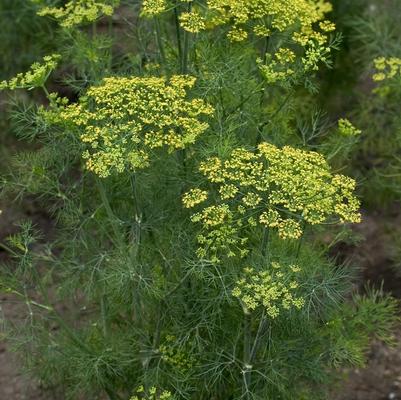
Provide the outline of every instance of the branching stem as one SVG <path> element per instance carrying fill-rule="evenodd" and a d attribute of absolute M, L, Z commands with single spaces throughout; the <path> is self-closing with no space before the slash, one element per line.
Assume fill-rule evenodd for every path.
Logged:
<path fill-rule="evenodd" d="M 251 315 L 248 310 L 244 310 L 244 336 L 243 359 L 243 377 L 244 381 L 243 392 L 244 397 L 248 399 L 250 398 L 249 394 L 249 390 L 251 382 L 251 373 L 252 369 L 251 360 Z"/>
<path fill-rule="evenodd" d="M 155 16 L 154 21 L 155 27 L 156 39 L 159 50 L 160 57 L 160 61 L 163 67 L 167 66 L 166 65 L 166 61 L 164 47 L 162 39 L 161 28 L 159 19 L 156 17 Z"/>

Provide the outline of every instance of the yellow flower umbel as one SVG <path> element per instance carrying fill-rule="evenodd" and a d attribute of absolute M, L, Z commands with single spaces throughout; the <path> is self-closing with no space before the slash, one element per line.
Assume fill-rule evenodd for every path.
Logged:
<path fill-rule="evenodd" d="M 331 50 L 328 42 L 329 34 L 335 30 L 335 25 L 326 19 L 326 14 L 332 10 L 332 4 L 324 0 L 208 0 L 202 15 L 198 9 L 185 13 L 181 17 L 181 27 L 190 32 L 195 32 L 220 26 L 230 26 L 227 35 L 230 41 L 239 42 L 246 40 L 250 34 L 260 37 L 269 37 L 276 34 L 282 36 L 287 33 L 290 39 L 286 39 L 286 43 L 295 48 L 303 48 L 304 56 L 299 58 L 300 64 L 304 71 L 315 71 L 318 67 L 318 63 L 328 61 L 328 56 Z M 282 58 L 280 52 L 283 51 L 279 47 L 278 54 L 269 54 L 266 65 L 261 59 L 258 60 L 262 73 L 270 83 L 284 80 L 295 73 L 292 64 L 296 61 L 292 58 Z"/>
<path fill-rule="evenodd" d="M 143 0 L 142 4 L 141 15 L 141 16 L 145 17 L 150 18 L 154 17 L 162 13 L 166 10 L 167 6 L 166 0 Z"/>
<path fill-rule="evenodd" d="M 201 231 L 198 236 L 199 248 L 198 257 L 210 257 L 212 261 L 219 261 L 219 254 L 225 254 L 229 256 L 243 256 L 247 254 L 248 231 L 250 227 L 263 227 L 277 230 L 281 239 L 297 239 L 302 236 L 304 222 L 313 225 L 331 222 L 360 222 L 359 210 L 360 204 L 354 193 L 356 184 L 354 180 L 345 176 L 332 174 L 329 166 L 323 156 L 316 152 L 304 151 L 287 146 L 281 149 L 269 143 L 263 143 L 258 146 L 258 151 L 254 153 L 241 148 L 235 149 L 227 160 L 222 160 L 216 157 L 211 158 L 201 164 L 200 170 L 212 185 L 212 189 L 208 192 L 200 189 L 193 189 L 184 196 L 184 207 L 191 208 L 203 203 L 208 199 L 215 199 L 214 204 L 204 206 L 200 211 L 193 214 L 190 220 L 201 225 Z"/>
<path fill-rule="evenodd" d="M 340 119 L 338 122 L 338 127 L 339 133 L 343 136 L 349 137 L 358 136 L 362 133 L 362 131 L 358 129 L 347 119 Z"/>
<path fill-rule="evenodd" d="M 224 25 L 231 24 L 231 29 L 230 34 L 238 30 L 253 31 L 257 34 L 268 31 L 274 31 L 282 32 L 296 28 L 294 35 L 295 40 L 302 43 L 306 43 L 311 39 L 316 39 L 320 42 L 325 42 L 324 35 L 320 32 L 325 32 L 333 30 L 333 24 L 325 20 L 325 14 L 332 10 L 331 4 L 322 0 L 256 0 L 252 1 L 242 0 L 207 0 L 207 7 L 210 14 L 209 20 L 210 26 Z M 314 28 L 315 24 L 320 22 L 324 22 L 320 26 L 319 32 Z M 240 39 L 243 35 L 238 36 Z"/>
<path fill-rule="evenodd" d="M 38 11 L 38 15 L 43 16 L 50 16 L 59 21 L 60 25 L 66 28 L 71 28 L 80 24 L 93 22 L 104 15 L 109 16 L 113 14 L 115 7 L 119 5 L 119 0 L 98 1 L 94 0 L 71 0 L 61 7 L 43 7 Z"/>
<path fill-rule="evenodd" d="M 177 347 L 176 342 L 177 342 L 175 337 L 171 335 L 167 335 L 163 344 L 159 346 L 159 351 L 161 355 L 162 360 L 178 370 L 184 373 L 193 367 L 194 363 L 194 359 L 191 355 L 191 352 L 188 346 L 183 346 Z"/>
<path fill-rule="evenodd" d="M 144 386 L 140 386 L 135 390 L 135 394 L 129 399 L 132 400 L 173 400 L 173 397 L 170 391 L 166 391 L 166 390 L 163 391 L 159 390 L 154 386 L 147 390 L 145 390 Z"/>
<path fill-rule="evenodd" d="M 388 58 L 381 57 L 374 60 L 376 72 L 373 76 L 373 81 L 380 82 L 385 80 L 392 79 L 395 77 L 401 77 L 401 58 L 392 57 Z"/>
<path fill-rule="evenodd" d="M 258 65 L 261 72 L 264 77 L 268 83 L 275 83 L 279 81 L 285 81 L 288 77 L 292 77 L 295 73 L 294 66 L 296 59 L 295 53 L 291 50 L 287 48 L 280 48 L 276 53 L 273 59 L 270 55 L 267 55 L 266 60 L 268 62 L 264 63 L 259 57 L 257 60 Z"/>
<path fill-rule="evenodd" d="M 222 25 L 230 25 L 231 29 L 228 34 L 229 38 L 234 41 L 240 41 L 244 40 L 248 37 L 248 33 L 252 31 L 258 36 L 268 36 L 273 32 L 293 31 L 293 38 L 296 42 L 306 45 L 309 40 L 316 40 L 322 44 L 327 41 L 326 34 L 336 29 L 332 22 L 325 20 L 325 15 L 332 10 L 332 6 L 329 2 L 322 0 L 255 0 L 251 1 L 245 0 L 208 0 L 205 15 L 206 24 L 209 28 Z M 193 12 L 197 13 L 196 9 Z"/>
<path fill-rule="evenodd" d="M 185 30 L 192 33 L 197 33 L 205 29 L 205 21 L 204 17 L 197 11 L 195 10 L 191 12 L 185 12 L 181 14 L 179 19 L 181 27 Z"/>
<path fill-rule="evenodd" d="M 176 75 L 169 79 L 154 77 L 112 77 L 104 79 L 100 85 L 89 88 L 85 96 L 81 97 L 78 103 L 59 107 L 47 112 L 47 118 L 50 122 L 67 125 L 75 128 L 81 139 L 89 148 L 83 155 L 88 169 L 101 177 L 106 177 L 115 172 L 120 173 L 127 169 L 134 170 L 145 168 L 149 165 L 152 149 L 166 147 L 170 153 L 178 149 L 182 149 L 191 144 L 208 128 L 208 123 L 200 121 L 199 116 L 212 114 L 214 110 L 201 99 L 187 100 L 187 89 L 192 88 L 195 83 L 195 77 Z"/>
<path fill-rule="evenodd" d="M 8 89 L 12 90 L 17 89 L 28 89 L 30 90 L 34 88 L 43 87 L 52 71 L 55 70 L 61 57 L 61 56 L 57 54 L 52 54 L 54 55 L 45 56 L 42 63 L 36 63 L 32 64 L 28 72 L 24 73 L 20 73 L 9 81 L 4 81 L 0 83 L 0 89 Z"/>
<path fill-rule="evenodd" d="M 194 9 L 189 13 L 184 13 L 181 17 L 181 27 L 190 32 L 195 32 L 219 26 L 229 26 L 227 36 L 231 42 L 240 42 L 245 40 L 252 34 L 258 37 L 289 36 L 285 40 L 286 48 L 278 48 L 275 52 L 268 54 L 265 60 L 257 59 L 262 74 L 269 83 L 283 82 L 293 77 L 297 69 L 302 73 L 316 71 L 320 62 L 328 62 L 331 49 L 328 43 L 330 34 L 335 30 L 335 25 L 326 19 L 326 14 L 332 10 L 332 5 L 326 0 L 207 0 L 205 11 L 202 15 L 198 9 Z M 296 50 L 298 55 L 297 60 L 294 51 L 286 47 L 291 46 Z M 295 61 L 299 61 L 296 69 L 295 68 Z"/>
<path fill-rule="evenodd" d="M 267 315 L 273 319 L 279 316 L 281 310 L 287 311 L 293 308 L 300 310 L 305 304 L 304 298 L 296 296 L 296 291 L 299 286 L 298 282 L 294 278 L 295 274 L 300 271 L 299 267 L 293 265 L 285 267 L 273 261 L 271 270 L 256 271 L 252 268 L 245 268 L 243 277 L 236 282 L 236 285 L 231 294 L 240 300 L 243 305 L 245 312 L 249 313 L 258 308 L 263 307 Z"/>

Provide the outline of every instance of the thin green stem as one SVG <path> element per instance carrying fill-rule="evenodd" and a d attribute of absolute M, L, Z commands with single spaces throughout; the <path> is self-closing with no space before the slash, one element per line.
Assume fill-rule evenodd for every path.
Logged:
<path fill-rule="evenodd" d="M 178 56 L 180 68 L 181 68 L 182 62 L 182 45 L 181 30 L 179 22 L 179 11 L 178 9 L 179 5 L 178 1 L 175 1 L 174 14 L 175 25 L 177 44 L 178 52 Z"/>
<path fill-rule="evenodd" d="M 93 38 L 95 38 L 97 34 L 97 24 L 95 20 L 92 24 L 92 32 Z"/>
<path fill-rule="evenodd" d="M 142 218 L 142 214 L 140 208 L 138 197 L 137 188 L 137 181 L 136 176 L 135 174 L 131 174 L 130 179 L 130 181 L 132 192 L 134 204 L 134 208 L 136 219 L 141 218 Z"/>
<path fill-rule="evenodd" d="M 269 46 L 269 38 L 268 35 L 265 39 L 263 50 L 262 59 L 263 59 L 263 63 L 266 63 L 267 57 L 267 53 Z M 264 124 L 259 124 L 258 129 L 257 137 L 256 141 L 256 145 L 260 144 L 262 140 L 262 130 L 264 126 Z M 264 102 L 265 96 L 265 90 L 264 88 L 261 92 L 260 97 L 259 104 L 260 110 L 262 107 Z M 263 83 L 263 79 L 262 77 L 262 81 Z"/>
<path fill-rule="evenodd" d="M 47 89 L 45 85 L 43 84 L 41 87 L 44 92 L 47 99 L 51 102 L 52 102 L 49 91 Z"/>
<path fill-rule="evenodd" d="M 1 248 L 9 253 L 14 256 L 17 256 L 17 253 L 9 247 L 3 243 L 0 242 L 0 248 Z"/>
<path fill-rule="evenodd" d="M 261 143 L 262 137 L 262 132 L 264 127 L 272 122 L 285 106 L 289 100 L 292 94 L 291 90 L 284 100 L 280 105 L 276 111 L 274 113 L 268 120 L 264 122 L 259 124 L 258 129 L 258 135 L 256 143 L 257 145 Z M 264 95 L 264 90 L 262 95 L 263 97 Z"/>
<path fill-rule="evenodd" d="M 108 332 L 107 313 L 107 299 L 105 294 L 103 294 L 100 301 L 101 314 L 102 322 L 103 333 L 104 337 L 108 337 Z"/>
<path fill-rule="evenodd" d="M 269 36 L 266 36 L 265 39 L 263 51 L 262 57 L 263 61 L 263 63 L 266 63 L 267 59 L 267 53 L 269 48 L 270 38 Z"/>
<path fill-rule="evenodd" d="M 154 19 L 156 38 L 157 44 L 159 49 L 160 61 L 164 69 L 166 66 L 166 60 L 163 42 L 162 39 L 161 28 L 159 19 L 156 16 Z"/>
<path fill-rule="evenodd" d="M 263 311 L 256 336 L 252 347 L 250 358 L 250 362 L 252 363 L 257 352 L 258 351 L 261 340 L 262 334 L 268 321 L 266 317 L 266 314 L 264 309 Z"/>
<path fill-rule="evenodd" d="M 112 227 L 113 230 L 117 240 L 120 240 L 121 236 L 120 231 L 117 225 L 117 221 L 119 220 L 114 213 L 112 209 L 104 186 L 102 181 L 101 180 L 97 178 L 96 181 L 97 185 L 101 198 L 103 206 L 111 223 Z"/>
<path fill-rule="evenodd" d="M 251 360 L 251 315 L 248 310 L 244 310 L 244 334 L 243 357 L 243 362 L 244 366 L 243 373 L 244 384 L 243 389 L 243 395 L 248 399 L 250 398 L 249 394 L 249 390 L 251 382 L 251 373 L 252 369 Z"/>
<path fill-rule="evenodd" d="M 108 20 L 108 34 L 111 40 L 110 52 L 108 62 L 108 67 L 109 73 L 111 73 L 113 61 L 113 47 L 115 39 L 114 33 L 114 29 L 113 18 L 111 15 Z"/>
<path fill-rule="evenodd" d="M 191 33 L 186 31 L 184 31 L 184 44 L 182 56 L 181 71 L 181 73 L 185 75 L 186 74 L 188 73 L 188 60 L 189 56 L 190 38 Z M 189 2 L 188 5 L 187 12 L 190 13 L 192 9 L 192 2 Z"/>
<path fill-rule="evenodd" d="M 262 243 L 261 248 L 261 253 L 263 257 L 264 258 L 265 258 L 267 253 L 269 240 L 269 228 L 265 227 L 264 228 Z"/>
<path fill-rule="evenodd" d="M 141 241 L 142 230 L 141 226 L 142 222 L 142 213 L 140 208 L 137 190 L 137 185 L 135 173 L 130 176 L 130 181 L 133 199 L 134 205 L 134 218 L 131 225 L 131 233 L 133 241 L 133 245 L 132 249 L 133 251 L 132 258 L 137 258 L 139 252 L 139 248 Z"/>
<path fill-rule="evenodd" d="M 301 224 L 302 228 L 302 231 L 303 233 L 297 244 L 296 257 L 296 259 L 298 259 L 300 254 L 301 249 L 304 239 L 306 227 L 306 222 L 304 221 L 303 220 Z"/>

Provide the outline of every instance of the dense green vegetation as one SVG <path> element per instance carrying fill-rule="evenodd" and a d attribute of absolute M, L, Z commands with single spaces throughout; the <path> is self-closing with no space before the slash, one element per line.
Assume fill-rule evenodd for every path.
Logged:
<path fill-rule="evenodd" d="M 383 209 L 398 202 L 400 191 L 400 143 L 401 49 L 398 42 L 400 9 L 396 0 L 386 2 L 302 0 L 119 1 L 115 0 L 5 1 L 0 2 L 0 35 L 2 123 L 1 202 L 3 218 L 10 203 L 32 199 L 48 213 L 53 232 L 43 232 L 31 221 L 17 221 L 16 233 L 0 242 L 8 258 L 0 270 L 0 290 L 17 298 L 25 307 L 23 323 L 7 324 L 4 332 L 24 359 L 25 367 L 61 398 L 80 399 L 200 399 L 325 399 L 344 367 L 363 366 L 372 339 L 392 343 L 398 303 L 378 288 L 356 289 L 358 264 L 342 263 L 332 252 L 338 243 L 353 243 L 359 240 L 352 227 L 360 222 L 362 209 Z M 17 151 L 10 145 L 16 137 L 21 141 Z"/>

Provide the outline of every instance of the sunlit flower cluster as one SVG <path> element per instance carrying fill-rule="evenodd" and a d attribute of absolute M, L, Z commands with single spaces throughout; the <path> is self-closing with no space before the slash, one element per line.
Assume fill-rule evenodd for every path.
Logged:
<path fill-rule="evenodd" d="M 283 49 L 279 47 L 275 52 L 267 55 L 266 59 L 258 59 L 258 63 L 263 75 L 269 83 L 283 82 L 294 75 L 297 70 L 303 73 L 317 70 L 320 63 L 327 63 L 331 52 L 331 48 L 328 42 L 329 36 L 335 29 L 335 24 L 326 19 L 326 14 L 332 10 L 332 4 L 324 0 L 257 0 L 253 1 L 239 0 L 208 0 L 206 9 L 203 13 L 195 7 L 191 13 L 185 13 L 181 19 L 181 27 L 190 32 L 198 32 L 205 29 L 227 25 L 229 28 L 227 36 L 232 42 L 240 42 L 246 40 L 251 33 L 259 37 L 270 37 L 276 34 L 281 35 L 285 32 L 289 35 L 291 40 L 286 39 L 287 47 Z M 289 49 L 288 45 L 297 49 L 301 47 L 302 51 L 296 50 L 303 55 L 296 59 L 294 51 Z M 291 54 L 291 57 L 282 57 L 283 53 Z M 295 61 L 299 61 L 296 66 Z"/>
<path fill-rule="evenodd" d="M 299 285 L 294 276 L 301 270 L 297 265 L 283 266 L 277 262 L 273 262 L 269 270 L 256 271 L 252 268 L 245 268 L 243 277 L 236 282 L 236 285 L 232 292 L 233 296 L 241 300 L 246 312 L 250 312 L 260 307 L 264 308 L 267 315 L 273 319 L 279 316 L 281 310 L 290 310 L 291 308 L 300 309 L 303 307 L 305 302 L 303 298 L 296 295 L 296 291 Z"/>
<path fill-rule="evenodd" d="M 186 208 L 191 208 L 201 203 L 206 200 L 208 196 L 208 192 L 204 190 L 198 189 L 192 189 L 183 196 L 183 203 Z"/>
<path fill-rule="evenodd" d="M 264 58 L 258 59 L 259 68 L 269 83 L 283 82 L 295 74 L 295 69 L 301 73 L 316 71 L 320 63 L 328 63 L 331 50 L 329 39 L 330 33 L 336 30 L 335 24 L 326 19 L 326 15 L 333 9 L 330 2 L 323 0 L 256 0 L 252 1 L 244 0 L 207 0 L 205 5 L 201 7 L 194 5 L 190 11 L 182 12 L 179 17 L 181 28 L 192 34 L 222 26 L 228 26 L 227 38 L 233 42 L 240 42 L 246 40 L 251 33 L 258 37 L 263 37 L 267 38 L 276 35 L 287 35 L 285 49 L 278 48 Z M 143 0 L 142 4 L 141 15 L 145 17 L 154 17 L 168 10 L 167 0 Z M 287 53 L 291 52 L 292 57 L 282 57 L 283 51 Z M 293 47 L 296 52 L 286 47 Z"/>
<path fill-rule="evenodd" d="M 158 390 L 155 386 L 153 386 L 147 390 L 146 391 L 143 385 L 142 385 L 135 390 L 135 394 L 129 399 L 132 400 L 172 400 L 173 398 L 172 393 L 169 391 L 165 391 L 167 390 L 162 391 Z"/>
<path fill-rule="evenodd" d="M 374 60 L 376 72 L 373 76 L 373 81 L 379 82 L 399 76 L 401 77 L 401 59 L 394 57 L 387 58 L 381 57 Z"/>
<path fill-rule="evenodd" d="M 329 166 L 323 156 L 315 152 L 305 151 L 286 146 L 281 149 L 269 143 L 261 143 L 255 153 L 242 148 L 235 149 L 227 160 L 213 157 L 200 164 L 200 170 L 212 185 L 210 190 L 193 189 L 183 196 L 184 207 L 191 208 L 201 204 L 202 209 L 192 215 L 191 220 L 201 225 L 201 231 L 198 236 L 198 257 L 209 257 L 215 261 L 219 261 L 218 254 L 222 253 L 231 256 L 245 256 L 248 252 L 247 245 L 249 228 L 258 226 L 277 230 L 281 239 L 299 239 L 303 232 L 303 224 L 315 225 L 330 222 L 360 222 L 360 202 L 354 195 L 355 181 L 349 177 L 332 174 Z M 211 199 L 208 205 L 207 199 Z"/>
<path fill-rule="evenodd" d="M 181 27 L 185 30 L 192 33 L 197 33 L 205 29 L 206 27 L 205 21 L 201 14 L 200 13 L 196 11 L 191 11 L 193 12 L 185 12 L 181 14 L 179 19 Z"/>
<path fill-rule="evenodd" d="M 88 0 L 72 0 L 67 2 L 64 6 L 58 7 L 50 7 L 44 6 L 38 11 L 38 15 L 43 16 L 49 16 L 59 21 L 60 25 L 66 28 L 70 28 L 85 23 L 90 23 L 105 15 L 110 17 L 113 13 L 115 7 L 119 5 L 119 0 L 108 0 L 104 1 Z"/>
<path fill-rule="evenodd" d="M 143 0 L 142 3 L 141 16 L 149 18 L 154 17 L 162 13 L 166 10 L 167 5 L 166 0 Z"/>
<path fill-rule="evenodd" d="M 330 46 L 316 42 L 317 41 L 310 40 L 307 45 L 304 56 L 301 58 L 303 70 L 306 72 L 313 71 L 318 71 L 320 63 L 328 63 L 331 50 Z"/>
<path fill-rule="evenodd" d="M 8 81 L 4 81 L 0 83 L 0 89 L 8 89 L 12 90 L 17 89 L 31 89 L 39 87 L 43 87 L 52 71 L 57 67 L 58 63 L 62 56 L 56 54 L 44 56 L 42 63 L 37 62 L 32 64 L 28 72 L 24 73 L 18 73 L 15 77 Z"/>
<path fill-rule="evenodd" d="M 250 30 L 259 35 L 275 31 L 282 32 L 289 30 L 295 30 L 293 36 L 293 40 L 303 45 L 307 44 L 309 40 L 316 40 L 322 44 L 326 42 L 326 37 L 324 33 L 334 30 L 333 24 L 325 20 L 325 15 L 332 10 L 331 4 L 323 0 L 257 0 L 253 1 L 239 0 L 208 0 L 207 2 L 209 25 L 213 26 L 222 25 L 231 25 L 231 30 L 228 35 L 234 40 L 242 40 L 246 39 Z M 320 21 L 320 31 L 317 31 L 313 26 Z M 238 30 L 239 34 L 235 33 Z"/>
<path fill-rule="evenodd" d="M 85 96 L 81 97 L 78 103 L 58 107 L 47 112 L 47 119 L 54 123 L 65 124 L 75 128 L 82 142 L 87 144 L 88 148 L 83 155 L 88 170 L 92 171 L 101 177 L 106 177 L 115 172 L 121 173 L 126 169 L 135 170 L 144 168 L 149 165 L 152 149 L 165 147 L 171 152 L 178 149 L 182 149 L 191 144 L 208 128 L 208 124 L 198 119 L 203 115 L 211 115 L 214 109 L 199 98 L 187 100 L 187 90 L 194 86 L 195 78 L 189 76 L 177 75 L 169 79 L 156 77 L 112 77 L 104 79 L 100 85 L 89 88 Z"/>
<path fill-rule="evenodd" d="M 281 48 L 273 55 L 267 54 L 264 61 L 260 58 L 256 59 L 261 73 L 268 83 L 285 82 L 297 78 L 296 74 L 298 72 L 303 75 L 309 72 L 313 72 L 318 70 L 321 63 L 326 63 L 327 65 L 330 61 L 331 47 L 327 44 L 316 42 L 318 41 L 310 40 L 305 44 L 303 56 L 297 58 L 292 50 L 285 48 Z"/>
<path fill-rule="evenodd" d="M 260 58 L 257 59 L 257 63 L 260 71 L 263 76 L 268 83 L 274 83 L 284 81 L 288 78 L 292 77 L 295 72 L 295 61 L 296 59 L 295 54 L 292 50 L 285 48 L 280 48 L 273 58 L 271 55 L 266 55 L 266 61 L 264 61 Z"/>
<path fill-rule="evenodd" d="M 347 119 L 341 118 L 343 119 L 339 119 L 338 124 L 338 129 L 340 134 L 347 137 L 358 136 L 362 133 L 362 131 L 358 129 Z"/>

